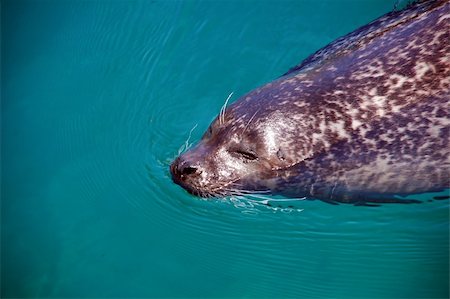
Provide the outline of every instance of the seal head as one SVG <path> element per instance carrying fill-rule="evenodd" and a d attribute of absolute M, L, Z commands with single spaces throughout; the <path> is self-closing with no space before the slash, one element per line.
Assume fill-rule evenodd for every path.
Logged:
<path fill-rule="evenodd" d="M 221 112 L 195 147 L 179 156 L 170 166 L 173 180 L 191 193 L 203 197 L 212 197 L 264 192 L 296 197 L 318 198 L 327 201 L 351 202 L 368 201 L 385 197 L 384 202 L 390 202 L 393 195 L 398 195 L 441 190 L 449 185 L 450 163 L 449 143 L 450 119 L 448 107 L 450 100 L 450 3 L 446 1 L 428 1 L 414 4 L 402 11 L 391 12 L 345 36 L 313 54 L 280 78 L 246 94 Z"/>
<path fill-rule="evenodd" d="M 230 106 L 223 118 L 217 118 L 210 126 L 197 146 L 178 157 L 170 166 L 174 181 L 187 189 L 190 193 L 204 197 L 211 197 L 245 193 L 245 190 L 268 190 L 270 182 L 277 170 L 285 169 L 296 162 L 295 157 L 291 152 L 288 140 L 294 140 L 296 134 L 291 129 L 285 130 L 293 125 L 293 120 L 289 120 L 274 105 L 273 110 L 267 109 L 261 109 L 250 102 L 245 105 L 234 105 Z"/>

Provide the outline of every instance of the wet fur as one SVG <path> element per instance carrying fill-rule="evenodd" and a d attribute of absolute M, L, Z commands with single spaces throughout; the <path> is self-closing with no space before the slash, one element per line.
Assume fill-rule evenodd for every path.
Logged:
<path fill-rule="evenodd" d="M 449 154 L 450 45 L 450 1 L 426 1 L 412 5 L 404 10 L 392 12 L 335 41 L 309 57 L 278 79 L 247 94 L 221 112 L 199 144 L 175 160 L 171 167 L 174 181 L 195 195 L 206 197 L 248 194 L 258 192 L 278 194 L 295 197 L 317 198 L 330 202 L 397 202 L 393 195 L 438 191 L 449 187 L 450 161 Z M 180 174 L 187 163 L 196 171 L 190 176 Z"/>

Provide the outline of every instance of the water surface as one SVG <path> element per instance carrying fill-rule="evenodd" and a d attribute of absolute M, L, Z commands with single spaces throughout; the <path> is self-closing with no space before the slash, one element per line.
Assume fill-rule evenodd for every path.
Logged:
<path fill-rule="evenodd" d="M 190 141 L 198 140 L 229 94 L 234 91 L 233 100 L 248 91 L 281 75 L 308 55 L 338 37 L 392 9 L 394 1 L 357 1 L 2 1 L 2 158 L 1 297 L 124 297 L 331 298 L 391 298 L 448 297 L 449 201 L 437 201 L 420 205 L 388 205 L 377 208 L 331 205 L 318 201 L 297 202 L 293 210 L 258 207 L 247 201 L 205 202 L 190 196 L 170 180 L 168 166 L 195 126 Z"/>

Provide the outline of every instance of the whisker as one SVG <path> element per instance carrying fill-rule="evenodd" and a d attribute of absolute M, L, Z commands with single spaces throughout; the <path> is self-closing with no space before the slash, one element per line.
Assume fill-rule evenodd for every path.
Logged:
<path fill-rule="evenodd" d="M 229 197 L 232 199 L 243 200 L 246 198 L 244 196 L 238 195 L 233 195 Z"/>
<path fill-rule="evenodd" d="M 225 111 L 227 104 L 229 100 L 232 96 L 234 92 L 231 92 L 228 96 L 224 104 L 221 108 L 219 115 L 219 124 L 223 124 L 225 120 Z"/>
<path fill-rule="evenodd" d="M 270 194 L 271 192 L 271 190 L 251 190 L 239 189 L 240 192 L 248 194 Z"/>
<path fill-rule="evenodd" d="M 272 200 L 269 198 L 265 197 L 260 194 L 258 195 L 250 193 L 245 191 L 234 189 L 225 188 L 222 190 L 229 192 L 234 195 L 238 195 L 246 197 L 250 197 L 267 200 Z"/>
<path fill-rule="evenodd" d="M 223 194 L 224 191 L 231 193 L 225 196 L 237 207 L 251 207 L 251 208 L 259 206 L 263 206 L 272 209 L 276 211 L 278 210 L 283 211 L 290 211 L 294 210 L 301 213 L 304 209 L 294 209 L 290 207 L 288 210 L 278 207 L 272 207 L 271 202 L 277 202 L 296 201 L 306 199 L 305 197 L 301 198 L 293 199 L 281 199 L 269 198 L 264 196 L 247 193 L 243 193 L 239 190 L 227 188 L 225 188 L 220 191 L 222 192 L 216 192 Z"/>
<path fill-rule="evenodd" d="M 186 147 L 186 151 L 187 150 L 192 146 L 192 142 L 190 145 L 189 142 L 189 141 L 191 137 L 192 133 L 196 128 L 198 126 L 198 122 L 196 125 L 195 123 L 195 126 L 190 130 L 188 138 L 185 143 Z"/>
<path fill-rule="evenodd" d="M 240 190 L 227 188 L 223 188 L 219 191 L 221 191 L 221 194 L 226 195 L 242 195 L 244 194 L 239 191 Z"/>
<path fill-rule="evenodd" d="M 263 190 L 259 192 L 257 191 L 241 190 L 231 189 L 227 188 L 229 189 L 224 189 L 227 191 L 237 193 L 240 195 L 261 199 L 265 200 L 260 203 L 262 203 L 266 204 L 270 201 L 277 202 L 284 202 L 301 201 L 306 199 L 306 197 L 296 198 L 288 198 L 284 199 L 274 198 L 270 197 L 270 190 Z M 263 196 L 266 195 L 268 196 Z"/>
<path fill-rule="evenodd" d="M 233 183 L 228 185 L 229 187 L 233 187 L 240 188 L 240 189 L 236 189 L 243 193 L 255 194 L 270 194 L 271 192 L 271 190 L 270 189 L 262 190 L 251 190 L 241 189 L 244 185 L 239 183 Z"/>
<path fill-rule="evenodd" d="M 259 107 L 252 116 L 249 120 L 245 127 L 244 128 L 243 133 L 242 131 L 242 135 L 243 135 L 250 124 L 253 120 L 254 118 L 260 110 L 262 108 L 260 107 Z"/>
<path fill-rule="evenodd" d="M 264 200 L 260 202 L 266 204 L 270 201 L 273 201 L 273 198 L 265 196 L 253 194 L 244 194 L 247 196 L 253 198 L 262 199 Z"/>
<path fill-rule="evenodd" d="M 266 204 L 270 202 L 270 201 L 275 202 L 287 202 L 298 201 L 302 201 L 306 199 L 306 197 L 302 197 L 300 198 L 295 198 L 279 199 L 280 198 L 275 199 L 271 198 L 273 199 L 268 199 L 265 201 L 263 202 Z"/>
<path fill-rule="evenodd" d="M 184 152 L 188 150 L 192 145 L 191 143 L 189 146 L 189 141 L 191 137 L 192 133 L 194 130 L 198 125 L 199 124 L 195 124 L 193 128 L 190 131 L 187 139 L 183 145 L 182 145 L 178 151 L 178 155 L 179 155 Z"/>

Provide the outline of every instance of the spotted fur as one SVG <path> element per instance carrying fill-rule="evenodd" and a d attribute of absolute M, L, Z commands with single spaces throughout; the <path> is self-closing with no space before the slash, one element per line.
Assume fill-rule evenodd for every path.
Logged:
<path fill-rule="evenodd" d="M 334 201 L 354 201 L 365 198 L 433 191 L 449 188 L 450 162 L 449 158 L 450 46 L 450 2 L 445 0 L 420 2 L 402 11 L 392 12 L 341 38 L 315 53 L 280 78 L 248 93 L 227 108 L 219 121 L 214 121 L 210 131 L 195 148 L 177 158 L 171 167 L 174 180 L 192 193 L 202 196 L 219 196 L 255 190 L 287 195 L 313 197 Z M 185 167 L 190 167 L 192 174 L 182 174 Z"/>

